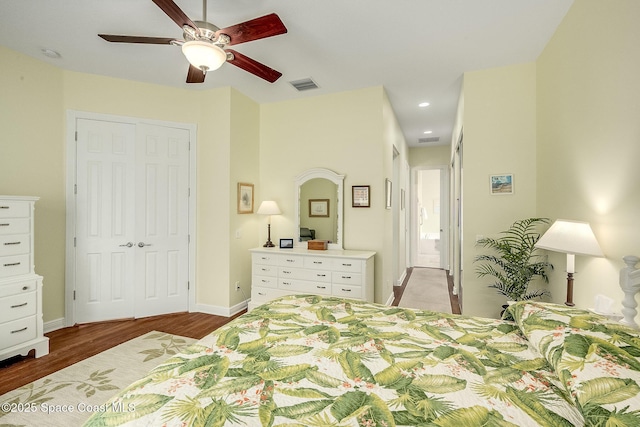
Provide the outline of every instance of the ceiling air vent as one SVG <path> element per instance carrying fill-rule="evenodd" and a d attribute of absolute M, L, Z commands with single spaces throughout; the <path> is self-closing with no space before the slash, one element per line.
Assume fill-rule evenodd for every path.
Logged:
<path fill-rule="evenodd" d="M 319 86 L 310 78 L 307 78 L 303 79 L 289 82 L 293 87 L 299 91 L 304 91 L 313 89 L 317 89 Z"/>
<path fill-rule="evenodd" d="M 424 138 L 420 138 L 418 139 L 418 143 L 434 143 L 439 142 L 439 137 L 426 137 Z"/>

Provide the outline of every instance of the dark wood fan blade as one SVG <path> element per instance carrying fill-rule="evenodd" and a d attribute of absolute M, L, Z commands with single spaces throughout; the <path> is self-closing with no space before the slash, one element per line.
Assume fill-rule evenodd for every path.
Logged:
<path fill-rule="evenodd" d="M 286 33 L 288 31 L 276 13 L 273 13 L 268 15 L 244 22 L 236 25 L 221 29 L 215 33 L 217 37 L 220 34 L 225 34 L 230 37 L 230 41 L 229 45 L 237 44 L 274 36 Z"/>
<path fill-rule="evenodd" d="M 109 42 L 122 43 L 130 43 L 153 44 L 168 44 L 177 39 L 171 38 L 154 37 L 134 36 L 110 35 L 105 34 L 98 34 L 98 36 Z"/>
<path fill-rule="evenodd" d="M 190 65 L 189 68 L 186 82 L 189 83 L 203 83 L 205 79 L 205 75 L 203 71 L 199 69 L 192 65 Z"/>
<path fill-rule="evenodd" d="M 257 76 L 271 83 L 275 82 L 282 74 L 279 72 L 246 56 L 230 49 L 226 49 L 226 51 L 232 53 L 235 59 L 227 60 L 227 62 Z"/>
<path fill-rule="evenodd" d="M 171 0 L 151 0 L 161 9 L 181 28 L 186 25 L 192 28 L 197 30 L 198 28 L 196 24 Z"/>

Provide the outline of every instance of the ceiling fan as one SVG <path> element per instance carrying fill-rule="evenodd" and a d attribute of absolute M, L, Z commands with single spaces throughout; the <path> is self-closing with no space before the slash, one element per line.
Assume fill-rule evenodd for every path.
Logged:
<path fill-rule="evenodd" d="M 288 31 L 278 16 L 274 13 L 221 29 L 206 21 L 206 4 L 207 0 L 203 0 L 203 21 L 193 21 L 171 0 L 151 0 L 166 14 L 183 29 L 183 40 L 171 38 L 98 34 L 105 41 L 118 43 L 165 44 L 181 46 L 185 56 L 190 63 L 186 83 L 203 83 L 207 72 L 219 68 L 224 62 L 228 62 L 271 83 L 275 82 L 282 74 L 275 70 L 236 51 L 225 47 L 242 43 L 283 34 Z"/>

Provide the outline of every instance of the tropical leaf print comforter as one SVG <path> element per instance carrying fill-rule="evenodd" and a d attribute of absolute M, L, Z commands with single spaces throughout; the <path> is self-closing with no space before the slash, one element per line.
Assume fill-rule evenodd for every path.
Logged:
<path fill-rule="evenodd" d="M 637 330 L 628 327 L 599 315 L 565 306 L 545 303 L 521 303 L 509 307 L 509 314 L 517 323 L 525 336 L 554 369 L 563 387 L 584 416 L 586 424 L 592 426 L 640 426 L 640 337 Z"/>
<path fill-rule="evenodd" d="M 289 296 L 259 307 L 210 334 L 184 352 L 169 359 L 111 399 L 103 412 L 97 412 L 86 422 L 85 426 L 287 426 L 521 426 L 582 426 L 585 422 L 567 390 L 555 375 L 546 359 L 532 347 L 513 321 L 465 317 L 426 311 L 419 311 L 349 300 L 311 296 Z"/>

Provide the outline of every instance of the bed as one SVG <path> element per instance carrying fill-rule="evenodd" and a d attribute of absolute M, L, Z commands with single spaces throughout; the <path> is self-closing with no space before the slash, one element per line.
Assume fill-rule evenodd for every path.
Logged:
<path fill-rule="evenodd" d="M 588 425 L 640 426 L 640 337 L 635 330 L 592 313 L 560 305 L 525 301 L 510 306 L 504 320 L 460 316 L 386 306 L 358 301 L 311 295 L 287 296 L 257 308 L 213 332 L 181 354 L 171 358 L 113 397 L 101 412 L 93 413 L 84 426 L 327 426 L 577 426 Z"/>

